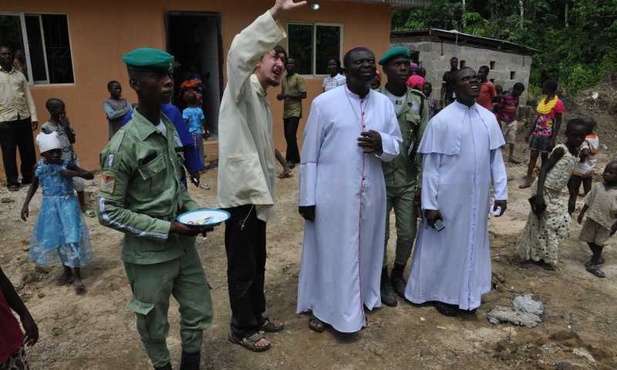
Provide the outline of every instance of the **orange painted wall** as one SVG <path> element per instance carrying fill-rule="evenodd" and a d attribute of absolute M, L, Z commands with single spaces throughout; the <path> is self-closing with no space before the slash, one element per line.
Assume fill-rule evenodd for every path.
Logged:
<path fill-rule="evenodd" d="M 173 0 L 126 1 L 110 0 L 105 2 L 65 0 L 4 0 L 0 5 L 0 12 L 60 13 L 68 15 L 74 69 L 75 83 L 70 85 L 37 85 L 31 87 L 41 124 L 48 118 L 43 104 L 50 96 L 65 100 L 69 117 L 78 135 L 75 148 L 83 167 L 90 169 L 98 169 L 98 154 L 107 142 L 107 123 L 100 103 L 107 97 L 106 84 L 109 80 L 116 79 L 122 83 L 125 97 L 135 103 L 136 96 L 129 86 L 125 67 L 121 61 L 121 56 L 132 48 L 143 46 L 165 48 L 164 11 L 204 11 L 221 12 L 224 54 L 228 50 L 234 35 L 271 6 L 274 1 L 254 0 L 213 1 L 195 0 Z M 321 10 L 313 11 L 306 7 L 291 14 L 288 20 L 282 20 L 283 27 L 289 21 L 338 23 L 343 25 L 343 51 L 363 44 L 373 50 L 378 58 L 389 46 L 390 18 L 390 7 L 386 5 L 362 4 L 328 0 L 320 2 Z M 269 91 L 271 107 L 274 119 L 275 146 L 283 152 L 286 147 L 283 133 L 282 114 L 282 103 L 274 98 L 281 88 L 276 88 Z M 321 92 L 322 78 L 306 77 L 308 97 L 304 102 L 305 122 L 312 99 Z M 301 142 L 302 133 L 300 129 L 298 136 Z"/>

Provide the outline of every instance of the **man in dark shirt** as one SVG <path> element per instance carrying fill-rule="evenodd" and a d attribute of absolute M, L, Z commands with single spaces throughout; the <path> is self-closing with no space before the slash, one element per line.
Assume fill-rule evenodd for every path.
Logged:
<path fill-rule="evenodd" d="M 444 107 L 451 103 L 455 100 L 455 94 L 456 80 L 455 76 L 458 69 L 458 58 L 452 57 L 450 60 L 451 70 L 444 73 L 442 80 L 442 88 L 441 92 L 442 96 L 442 107 Z"/>

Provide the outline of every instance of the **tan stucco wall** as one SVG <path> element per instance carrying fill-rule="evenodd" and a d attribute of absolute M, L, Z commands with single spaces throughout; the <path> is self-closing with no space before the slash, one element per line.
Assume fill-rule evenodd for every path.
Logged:
<path fill-rule="evenodd" d="M 253 0 L 213 1 L 189 0 L 109 1 L 105 2 L 60 0 L 28 0 L 24 1 L 6 0 L 0 4 L 0 12 L 64 13 L 68 15 L 74 69 L 75 83 L 70 85 L 36 85 L 31 88 L 36 101 L 40 121 L 44 122 L 48 116 L 43 104 L 47 98 L 56 97 L 65 101 L 70 119 L 77 133 L 76 150 L 84 167 L 91 169 L 98 169 L 98 154 L 107 142 L 107 123 L 100 104 L 107 96 L 106 83 L 115 78 L 123 84 L 124 96 L 135 102 L 137 98 L 128 85 L 126 70 L 121 61 L 121 56 L 130 49 L 142 46 L 165 48 L 164 11 L 197 11 L 220 12 L 222 17 L 223 48 L 226 55 L 234 35 L 271 6 L 273 1 Z M 355 46 L 364 45 L 375 51 L 377 57 L 389 47 L 390 15 L 390 6 L 327 1 L 321 1 L 321 10 L 314 12 L 307 7 L 293 13 L 289 21 L 338 23 L 343 25 L 343 51 Z M 282 125 L 282 103 L 273 98 L 281 89 L 277 88 L 270 91 L 271 106 L 275 125 L 275 146 L 283 152 L 286 148 Z M 322 78 L 306 77 L 308 96 L 304 103 L 305 114 L 302 123 L 306 120 L 311 101 L 321 90 Z M 301 130 L 298 135 L 301 142 Z"/>

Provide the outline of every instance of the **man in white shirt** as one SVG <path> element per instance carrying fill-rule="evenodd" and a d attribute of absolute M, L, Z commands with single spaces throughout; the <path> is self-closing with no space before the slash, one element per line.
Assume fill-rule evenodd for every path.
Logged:
<path fill-rule="evenodd" d="M 13 54 L 10 48 L 6 46 L 0 46 L 0 143 L 8 190 L 13 191 L 19 190 L 20 184 L 18 177 L 18 171 L 16 159 L 17 149 L 19 149 L 21 166 L 21 186 L 32 183 L 33 170 L 36 159 L 32 130 L 36 130 L 38 123 L 35 104 L 30 92 L 27 81 L 23 73 L 13 68 Z"/>
<path fill-rule="evenodd" d="M 266 306 L 264 291 L 264 279 L 266 256 L 266 225 L 274 204 L 275 160 L 272 133 L 272 118 L 266 94 L 267 88 L 279 85 L 284 71 L 284 63 L 281 57 L 281 47 L 276 45 L 287 36 L 277 20 L 291 10 L 304 5 L 305 1 L 277 0 L 272 8 L 257 19 L 234 38 L 227 57 L 227 75 L 228 81 L 221 104 L 219 123 L 219 163 L 217 200 L 220 206 L 228 211 L 232 217 L 226 222 L 225 241 L 228 263 L 228 285 L 232 315 L 228 340 L 256 352 L 267 351 L 272 344 L 263 336 L 263 332 L 277 332 L 284 328 L 284 323 L 263 316 Z"/>

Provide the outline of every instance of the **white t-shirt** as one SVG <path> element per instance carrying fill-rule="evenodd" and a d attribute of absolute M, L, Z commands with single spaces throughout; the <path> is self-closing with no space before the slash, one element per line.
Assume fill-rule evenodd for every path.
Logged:
<path fill-rule="evenodd" d="M 386 89 L 384 89 L 385 95 L 390 99 L 394 106 L 395 111 L 397 115 L 401 110 L 405 101 L 406 95 L 404 94 L 401 96 L 397 96 L 393 94 Z"/>
<path fill-rule="evenodd" d="M 346 77 L 340 74 L 338 74 L 333 77 L 329 76 L 325 78 L 322 85 L 325 91 L 328 91 L 339 86 L 345 85 L 346 83 Z"/>
<path fill-rule="evenodd" d="M 162 120 L 161 120 L 157 126 L 156 127 L 159 132 L 165 137 L 167 137 L 167 129 Z"/>

